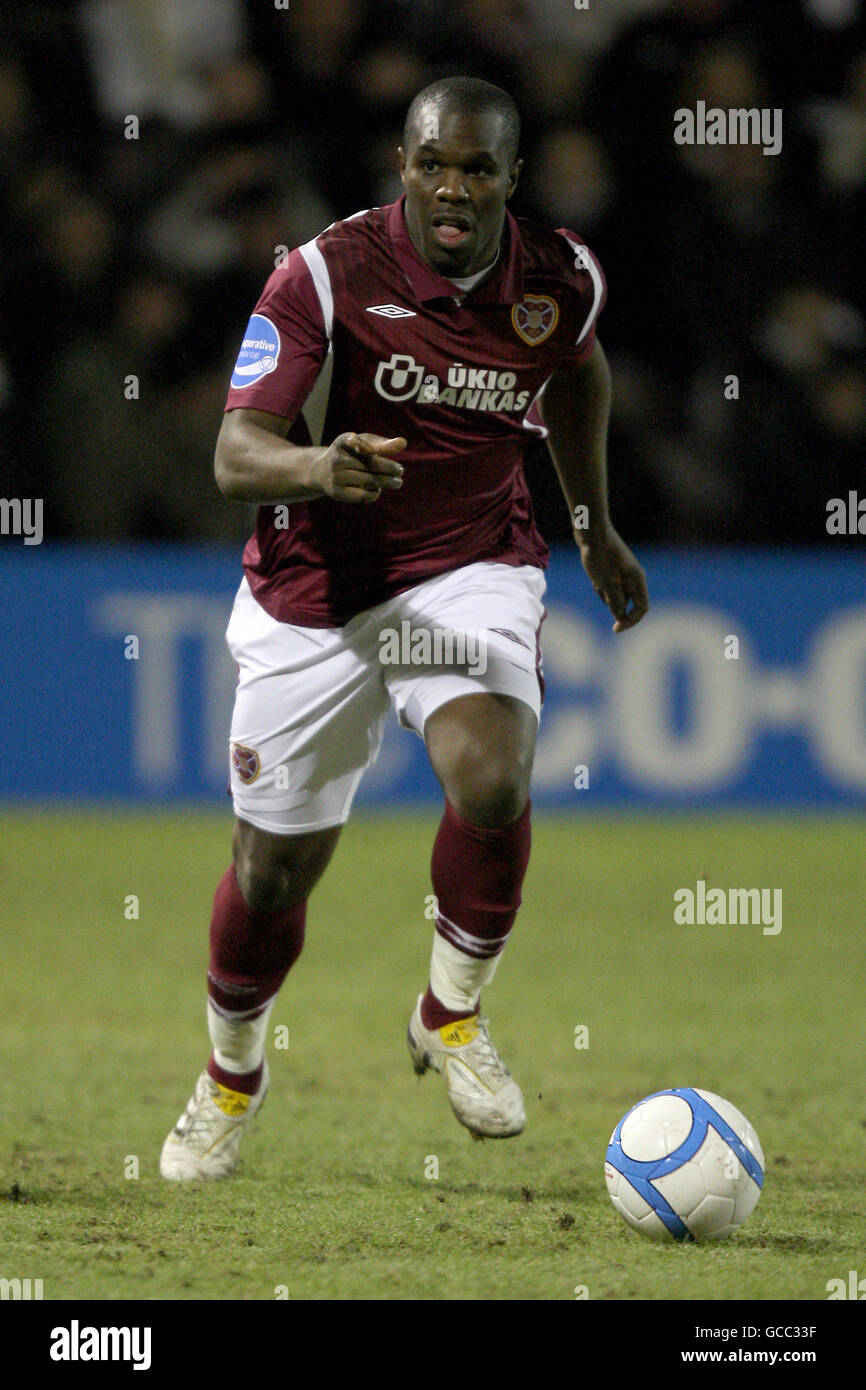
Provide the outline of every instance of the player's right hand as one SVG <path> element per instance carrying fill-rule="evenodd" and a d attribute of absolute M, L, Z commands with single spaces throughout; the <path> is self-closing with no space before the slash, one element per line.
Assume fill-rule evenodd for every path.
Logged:
<path fill-rule="evenodd" d="M 339 501 L 353 503 L 372 503 L 379 498 L 383 489 L 399 489 L 402 485 L 404 467 L 393 457 L 407 447 L 407 439 L 400 437 L 388 439 L 374 434 L 347 432 L 337 437 L 312 467 L 312 480 L 328 496 Z"/>

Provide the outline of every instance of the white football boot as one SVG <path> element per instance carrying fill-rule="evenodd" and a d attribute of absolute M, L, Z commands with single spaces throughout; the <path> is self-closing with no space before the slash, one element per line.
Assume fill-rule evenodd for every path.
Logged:
<path fill-rule="evenodd" d="M 471 1016 L 435 1030 L 427 1030 L 422 1023 L 420 1005 L 423 996 L 419 995 L 409 1026 L 407 1040 L 415 1071 L 420 1076 L 430 1068 L 444 1076 L 452 1108 L 457 1119 L 477 1137 L 505 1137 L 521 1133 L 525 1123 L 525 1110 L 522 1094 L 492 1042 L 488 1030 L 488 1020 L 480 1016 Z"/>
<path fill-rule="evenodd" d="M 231 1090 L 213 1080 L 205 1070 L 199 1078 L 193 1096 L 163 1145 L 160 1162 L 160 1171 L 163 1178 L 172 1181 L 206 1180 L 226 1178 L 238 1167 L 240 1143 L 244 1133 L 263 1104 L 269 1084 L 268 1064 L 266 1060 L 258 1092 L 251 1096 Z"/>

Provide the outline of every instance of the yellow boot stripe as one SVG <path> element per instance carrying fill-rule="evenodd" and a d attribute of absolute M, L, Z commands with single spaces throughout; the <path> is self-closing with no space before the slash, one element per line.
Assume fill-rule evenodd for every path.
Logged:
<path fill-rule="evenodd" d="M 214 1098 L 214 1103 L 221 1112 L 230 1117 L 241 1115 L 248 1109 L 251 1098 L 248 1094 L 241 1093 L 228 1088 L 217 1082 L 216 1083 L 218 1093 Z"/>
<path fill-rule="evenodd" d="M 459 1047 L 472 1041 L 478 1035 L 477 1016 L 472 1016 L 444 1026 L 439 1029 L 440 1038 L 445 1046 L 452 1047 Z"/>

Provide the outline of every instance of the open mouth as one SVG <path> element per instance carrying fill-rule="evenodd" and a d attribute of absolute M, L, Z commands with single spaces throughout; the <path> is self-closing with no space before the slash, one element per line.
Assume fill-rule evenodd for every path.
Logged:
<path fill-rule="evenodd" d="M 464 244 L 469 238 L 471 234 L 471 226 L 468 219 L 457 216 L 439 215 L 433 219 L 432 226 L 434 237 L 440 245 L 450 249 Z"/>

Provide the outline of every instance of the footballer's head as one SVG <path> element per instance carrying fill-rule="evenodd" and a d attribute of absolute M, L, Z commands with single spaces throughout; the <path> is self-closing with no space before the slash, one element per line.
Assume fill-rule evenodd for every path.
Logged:
<path fill-rule="evenodd" d="M 405 216 L 410 238 L 422 258 L 440 274 L 459 277 L 475 274 L 495 260 L 505 216 L 505 205 L 516 187 L 522 161 L 517 158 L 520 129 L 519 113 L 510 95 L 492 84 L 469 76 L 441 79 L 422 90 L 414 99 L 407 114 L 400 156 L 401 175 L 406 193 Z"/>

